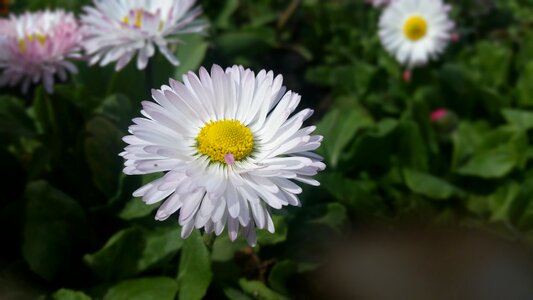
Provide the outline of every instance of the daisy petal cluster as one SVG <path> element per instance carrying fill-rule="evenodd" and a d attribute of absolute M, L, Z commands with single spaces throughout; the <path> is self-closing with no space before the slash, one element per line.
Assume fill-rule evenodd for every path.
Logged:
<path fill-rule="evenodd" d="M 201 9 L 194 6 L 196 0 L 155 1 L 151 0 L 93 0 L 94 7 L 84 7 L 84 14 L 81 18 L 82 26 L 85 38 L 83 45 L 84 49 L 90 58 L 89 63 L 104 66 L 112 62 L 116 62 L 115 69 L 118 71 L 128 64 L 137 53 L 137 69 L 144 69 L 150 58 L 154 55 L 156 46 L 172 65 L 179 65 L 179 61 L 173 54 L 169 46 L 179 42 L 175 35 L 186 33 L 194 33 L 203 32 L 207 26 L 204 22 L 195 20 L 201 13 Z"/>
<path fill-rule="evenodd" d="M 287 205 L 300 206 L 298 195 L 303 191 L 297 182 L 313 185 L 320 185 L 312 177 L 325 168 L 322 158 L 313 152 L 321 144 L 322 136 L 312 135 L 315 126 L 302 127 L 304 121 L 312 115 L 313 110 L 305 109 L 295 113 L 301 96 L 285 89 L 282 76 L 263 70 L 257 74 L 240 66 L 234 66 L 225 70 L 215 64 L 209 72 L 202 67 L 197 75 L 191 72 L 183 76 L 183 82 L 170 80 L 170 84 L 152 92 L 153 101 L 143 101 L 142 117 L 133 119 L 133 125 L 128 128 L 131 135 L 125 137 L 124 141 L 129 144 L 121 154 L 126 160 L 124 172 L 129 175 L 165 172 L 162 176 L 134 192 L 134 196 L 141 197 L 147 205 L 163 201 L 156 214 L 156 220 L 164 220 L 178 211 L 182 237 L 186 238 L 194 228 L 204 228 L 206 232 L 220 235 L 226 226 L 231 240 L 236 240 L 240 227 L 249 244 L 254 245 L 256 241 L 255 228 L 266 229 L 271 232 L 275 230 L 270 211 Z"/>
<path fill-rule="evenodd" d="M 392 54 L 400 63 L 409 67 L 413 67 L 426 64 L 429 60 L 437 57 L 445 49 L 451 38 L 454 27 L 454 23 L 450 19 L 448 15 L 451 8 L 441 0 L 396 0 L 386 7 L 381 16 L 379 24 L 379 35 L 382 43 L 388 52 Z"/>
<path fill-rule="evenodd" d="M 37 83 L 42 81 L 47 92 L 52 93 L 56 75 L 62 82 L 68 78 L 68 73 L 77 73 L 77 67 L 68 59 L 75 58 L 80 58 L 80 47 L 81 37 L 78 24 L 72 13 L 68 13 L 62 10 L 46 11 L 32 13 L 25 13 L 19 16 L 12 15 L 7 19 L 0 19 L 0 68 L 3 72 L 0 76 L 0 86 L 14 86 L 21 83 L 23 93 L 26 93 L 31 83 Z"/>

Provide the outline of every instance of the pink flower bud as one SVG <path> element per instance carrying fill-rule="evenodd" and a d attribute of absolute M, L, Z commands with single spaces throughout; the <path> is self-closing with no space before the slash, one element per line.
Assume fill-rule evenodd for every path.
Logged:
<path fill-rule="evenodd" d="M 412 78 L 412 71 L 408 69 L 403 72 L 402 77 L 405 82 L 410 82 Z"/>
<path fill-rule="evenodd" d="M 448 110 L 444 108 L 438 108 L 431 112 L 430 117 L 431 121 L 433 122 L 437 122 L 444 118 L 448 113 Z"/>
<path fill-rule="evenodd" d="M 459 33 L 455 32 L 452 32 L 450 36 L 450 40 L 455 43 L 456 43 L 460 41 L 460 37 Z"/>
<path fill-rule="evenodd" d="M 230 152 L 228 152 L 224 157 L 225 162 L 229 165 L 233 165 L 235 163 L 235 159 L 232 153 Z"/>

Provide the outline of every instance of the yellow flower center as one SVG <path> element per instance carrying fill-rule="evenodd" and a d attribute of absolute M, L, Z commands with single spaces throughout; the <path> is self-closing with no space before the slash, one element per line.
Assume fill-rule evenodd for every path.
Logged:
<path fill-rule="evenodd" d="M 212 161 L 217 161 L 223 163 L 229 163 L 227 155 L 232 156 L 232 160 L 237 161 L 245 158 L 250 155 L 253 150 L 254 146 L 253 136 L 250 129 L 237 120 L 233 120 L 223 119 L 225 120 L 211 121 L 204 126 L 196 138 L 198 151 L 202 154 L 209 156 Z"/>
<path fill-rule="evenodd" d="M 26 38 L 19 39 L 18 44 L 21 53 L 25 53 L 27 52 L 27 48 L 26 41 L 30 42 L 30 43 L 34 41 L 35 39 L 42 45 L 44 45 L 47 39 L 47 37 L 45 35 L 38 33 L 34 34 L 30 34 L 25 37 Z"/>
<path fill-rule="evenodd" d="M 427 33 L 427 21 L 423 18 L 419 16 L 410 16 L 405 22 L 403 28 L 404 33 L 407 38 L 412 41 L 417 41 L 424 37 Z"/>
<path fill-rule="evenodd" d="M 142 25 L 142 19 L 144 11 L 141 9 L 139 9 L 135 11 L 135 16 L 134 14 L 135 19 L 133 25 L 135 27 L 140 28 Z M 129 15 L 127 15 L 123 17 L 122 22 L 123 23 L 127 25 L 129 25 L 130 21 Z"/>

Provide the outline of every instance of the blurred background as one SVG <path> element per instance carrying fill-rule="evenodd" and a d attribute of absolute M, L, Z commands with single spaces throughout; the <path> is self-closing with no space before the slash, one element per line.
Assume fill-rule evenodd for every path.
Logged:
<path fill-rule="evenodd" d="M 404 69 L 381 46 L 376 29 L 381 10 L 361 0 L 202 0 L 203 18 L 211 24 L 207 36 L 186 35 L 176 53 L 182 64 L 175 69 L 158 53 L 146 71 L 138 71 L 132 63 L 116 74 L 112 67 L 89 67 L 83 62 L 76 63 L 81 71 L 49 95 L 38 85 L 24 95 L 17 89 L 2 88 L 0 95 L 0 200 L 0 299 L 52 299 L 56 300 L 119 299 L 244 299 L 533 299 L 533 162 L 533 0 L 448 0 L 459 37 L 436 62 L 413 70 L 410 82 L 403 79 Z M 302 95 L 301 108 L 312 107 L 316 114 L 309 120 L 325 138 L 319 153 L 324 156 L 328 168 L 318 176 L 321 187 L 304 187 L 301 208 L 290 207 L 273 213 L 277 233 L 258 232 L 258 245 L 251 249 L 242 238 L 232 244 L 226 234 L 214 239 L 195 230 L 188 240 L 180 240 L 177 220 L 154 221 L 155 206 L 148 206 L 130 194 L 155 176 L 125 176 L 122 172 L 123 161 L 118 155 L 126 145 L 121 140 L 134 117 L 139 115 L 141 101 L 149 99 L 150 91 L 187 72 L 215 63 L 225 67 L 239 63 L 256 71 L 267 69 L 283 75 L 286 87 Z M 1 0 L 1 16 L 48 8 L 62 8 L 79 13 L 88 0 Z M 432 115 L 439 108 L 441 118 Z"/>

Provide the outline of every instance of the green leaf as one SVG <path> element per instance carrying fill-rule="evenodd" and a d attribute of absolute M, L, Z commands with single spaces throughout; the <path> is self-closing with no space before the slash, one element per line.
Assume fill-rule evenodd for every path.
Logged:
<path fill-rule="evenodd" d="M 455 170 L 469 158 L 473 154 L 475 150 L 481 143 L 485 134 L 489 131 L 488 124 L 484 122 L 472 123 L 464 121 L 459 124 L 458 130 L 452 135 L 453 145 L 454 146 L 453 151 L 452 162 L 451 166 L 452 170 Z"/>
<path fill-rule="evenodd" d="M 276 33 L 271 27 L 259 27 L 255 28 L 245 28 L 239 31 L 226 32 L 217 36 L 214 42 L 219 50 L 228 56 L 237 55 L 243 53 L 247 53 L 247 55 L 256 55 L 264 52 L 271 47 L 276 45 Z"/>
<path fill-rule="evenodd" d="M 181 63 L 176 69 L 174 73 L 174 78 L 181 79 L 182 75 L 189 71 L 194 71 L 198 70 L 202 63 L 206 54 L 208 48 L 208 44 L 203 37 L 197 34 L 193 34 L 185 36 L 179 38 L 183 41 L 183 44 L 178 47 L 177 53 L 177 57 Z"/>
<path fill-rule="evenodd" d="M 151 278 L 142 278 L 123 281 L 112 287 L 108 290 L 103 299 L 106 300 L 174 300 L 178 289 L 176 281 L 171 278 L 165 277 L 155 277 Z"/>
<path fill-rule="evenodd" d="M 131 220 L 144 217 L 149 215 L 149 214 L 160 206 L 160 203 L 156 203 L 148 205 L 143 202 L 141 198 L 135 197 L 128 201 L 121 211 L 120 211 L 118 216 L 122 219 L 127 220 Z M 145 174 L 140 176 L 142 179 L 142 185 L 150 184 L 149 183 L 162 177 L 165 174 L 162 172 L 154 172 L 156 173 Z"/>
<path fill-rule="evenodd" d="M 529 130 L 529 129 L 533 128 L 533 112 L 529 111 L 516 109 L 512 109 L 508 108 L 503 110 L 502 113 L 506 121 L 510 124 L 516 125 L 517 126 L 525 130 Z"/>
<path fill-rule="evenodd" d="M 144 217 L 150 215 L 154 210 L 158 208 L 159 204 L 154 204 L 148 205 L 141 200 L 143 199 L 137 198 L 133 198 L 128 201 L 123 209 L 119 213 L 119 217 L 124 220 L 131 220 Z"/>
<path fill-rule="evenodd" d="M 234 20 L 233 19 L 232 17 L 236 10 L 238 9 L 239 5 L 239 1 L 237 0 L 227 0 L 229 1 L 225 1 L 225 3 L 223 7 L 220 11 L 215 21 L 216 26 L 222 28 L 227 29 L 230 25 L 230 21 Z"/>
<path fill-rule="evenodd" d="M 404 118 L 400 123 L 397 131 L 399 158 L 402 166 L 409 167 L 420 170 L 428 170 L 428 150 L 426 141 L 423 139 L 421 131 L 417 123 L 410 119 Z"/>
<path fill-rule="evenodd" d="M 251 298 L 241 291 L 237 289 L 227 286 L 226 285 L 223 289 L 224 295 L 230 300 L 252 300 L 252 298 Z"/>
<path fill-rule="evenodd" d="M 182 248 L 184 241 L 180 236 L 180 229 L 176 226 L 171 226 L 169 227 L 165 227 L 154 229 L 150 231 L 145 231 L 144 235 L 146 241 L 145 246 L 140 259 L 137 265 L 137 271 L 139 272 L 144 271 L 163 259 L 171 256 L 178 252 Z"/>
<path fill-rule="evenodd" d="M 87 233 L 85 215 L 78 203 L 62 192 L 54 188 L 44 181 L 38 181 L 28 184 L 25 194 L 27 200 L 25 212 L 25 220 L 23 236 L 22 253 L 29 265 L 30 269 L 42 277 L 49 280 L 66 275 L 73 270 L 79 255 L 75 249 L 85 244 Z"/>
<path fill-rule="evenodd" d="M 288 294 L 288 279 L 293 275 L 298 272 L 298 265 L 293 261 L 288 260 L 284 260 L 275 264 L 271 270 L 268 278 L 268 282 L 272 289 L 284 294 Z"/>
<path fill-rule="evenodd" d="M 512 207 L 515 200 L 520 191 L 520 185 L 513 182 L 509 183 L 509 184 L 501 186 L 495 193 L 491 194 L 488 198 L 489 206 L 492 212 L 491 217 L 491 221 L 510 221 L 511 217 L 512 217 L 511 212 Z"/>
<path fill-rule="evenodd" d="M 338 109 L 331 110 L 325 115 L 317 126 L 317 133 L 324 136 L 322 151 L 326 155 L 328 163 L 334 168 L 337 166 L 346 147 L 352 140 L 359 129 L 370 126 L 373 122 L 371 116 L 359 109 L 344 110 Z"/>
<path fill-rule="evenodd" d="M 351 148 L 350 153 L 351 158 L 350 163 L 350 167 L 353 169 L 364 169 L 378 166 L 381 167 L 388 167 L 390 163 L 390 157 L 397 152 L 396 141 L 395 142 L 396 135 L 395 134 L 399 127 L 399 123 L 396 119 L 385 118 L 376 124 L 376 125 L 366 129 L 364 133 L 357 137 Z"/>
<path fill-rule="evenodd" d="M 132 104 L 131 100 L 124 95 L 120 94 L 113 94 L 106 97 L 99 107 L 96 108 L 95 112 L 103 116 L 121 128 L 126 128 L 131 122 L 131 117 L 134 113 Z"/>
<path fill-rule="evenodd" d="M 283 216 L 277 215 L 271 215 L 273 223 L 275 228 L 275 232 L 271 233 L 266 230 L 258 230 L 256 234 L 257 236 L 257 245 L 271 245 L 280 243 L 286 240 L 288 231 L 287 225 Z"/>
<path fill-rule="evenodd" d="M 36 132 L 35 124 L 24 107 L 22 99 L 17 99 L 13 97 L 4 96 L 0 96 L 0 134 L 1 140 L 5 136 L 11 139 L 21 137 L 21 136 L 28 137 L 35 136 Z"/>
<path fill-rule="evenodd" d="M 520 228 L 520 230 L 530 230 L 533 226 L 533 208 L 533 178 L 533 174 L 530 170 L 525 174 L 525 178 L 522 182 L 512 181 L 508 184 L 512 186 L 511 189 L 518 187 L 519 191 L 511 205 L 509 209 L 510 221 L 511 222 Z"/>
<path fill-rule="evenodd" d="M 502 177 L 509 173 L 514 168 L 516 161 L 514 156 L 507 149 L 499 148 L 500 149 L 488 150 L 478 153 L 465 164 L 457 170 L 459 174 L 489 178 L 497 178 Z"/>
<path fill-rule="evenodd" d="M 460 192 L 457 188 L 446 181 L 442 179 L 426 173 L 413 170 L 409 169 L 404 169 L 403 172 L 407 186 L 414 192 L 434 199 L 447 199 L 453 196 L 458 194 Z"/>
<path fill-rule="evenodd" d="M 180 291 L 179 292 L 179 300 L 194 300 L 201 299 L 204 297 L 209 286 L 213 275 L 211 269 L 209 252 L 198 230 L 193 230 L 192 235 L 185 240 L 182 251 L 177 279 Z"/>
<path fill-rule="evenodd" d="M 330 194 L 335 197 L 336 200 L 344 204 L 353 211 L 358 211 L 364 214 L 373 214 L 385 208 L 380 198 L 376 194 L 376 185 L 374 181 L 366 180 L 355 180 L 342 175 L 343 174 L 328 172 L 320 175 L 319 180 L 323 188 L 327 189 Z"/>
<path fill-rule="evenodd" d="M 53 300 L 90 300 L 93 299 L 85 294 L 85 293 L 68 289 L 63 288 L 55 292 L 52 296 Z"/>
<path fill-rule="evenodd" d="M 439 75 L 440 83 L 443 84 L 444 88 L 458 94 L 462 96 L 470 96 L 473 92 L 477 90 L 477 86 L 472 79 L 472 75 L 464 65 L 446 64 L 441 68 Z M 467 99 L 468 101 L 472 101 L 471 99 Z"/>
<path fill-rule="evenodd" d="M 533 82 L 533 61 L 530 61 L 525 67 L 523 72 L 521 74 L 517 84 L 516 89 L 519 104 L 530 107 L 533 106 L 533 85 L 530 83 Z"/>
<path fill-rule="evenodd" d="M 347 215 L 346 208 L 342 204 L 338 203 L 327 203 L 326 206 L 326 214 L 318 218 L 310 220 L 310 223 L 315 224 L 320 224 L 325 225 L 339 232 L 345 223 L 347 219 Z"/>
<path fill-rule="evenodd" d="M 122 230 L 113 235 L 101 249 L 95 253 L 85 255 L 84 260 L 99 278 L 106 281 L 121 279 L 135 275 L 138 271 L 138 262 L 140 258 L 145 250 L 146 241 L 142 230 L 138 228 L 131 228 Z"/>
<path fill-rule="evenodd" d="M 40 133 L 57 134 L 58 130 L 56 122 L 56 114 L 53 103 L 54 99 L 51 99 L 49 95 L 45 91 L 42 87 L 38 87 L 35 91 L 32 109 L 33 114 L 36 122 L 37 128 Z"/>
<path fill-rule="evenodd" d="M 92 177 L 95 184 L 105 195 L 111 198 L 118 192 L 119 180 L 122 168 L 122 160 L 117 157 L 119 153 L 123 150 L 124 145 L 121 139 L 124 134 L 110 121 L 102 117 L 95 117 L 87 123 L 86 127 L 87 135 L 85 142 L 85 152 L 86 158 L 92 173 Z"/>
<path fill-rule="evenodd" d="M 474 80 L 481 83 L 486 86 L 491 87 L 500 87 L 505 83 L 508 74 L 512 53 L 511 48 L 506 45 L 500 45 L 493 42 L 487 41 L 484 40 L 476 44 L 473 50 L 469 55 L 467 63 L 469 70 L 472 72 Z"/>
<path fill-rule="evenodd" d="M 526 162 L 528 145 L 527 136 L 524 131 L 512 126 L 503 126 L 486 135 L 474 151 L 473 155 L 461 166 L 457 170 L 459 174 L 488 178 L 499 178 L 504 176 L 516 167 L 523 168 Z"/>
<path fill-rule="evenodd" d="M 270 289 L 264 284 L 262 282 L 253 280 L 248 280 L 243 278 L 239 280 L 239 284 L 243 291 L 244 291 L 250 295 L 255 299 L 270 300 L 284 300 L 289 299 L 281 294 L 275 292 Z"/>
<path fill-rule="evenodd" d="M 237 252 L 248 246 L 247 241 L 246 243 L 245 239 L 240 238 L 233 242 L 229 238 L 227 234 L 224 234 L 217 237 L 216 238 L 213 244 L 211 258 L 212 262 L 225 262 L 230 261 L 234 259 Z"/>

